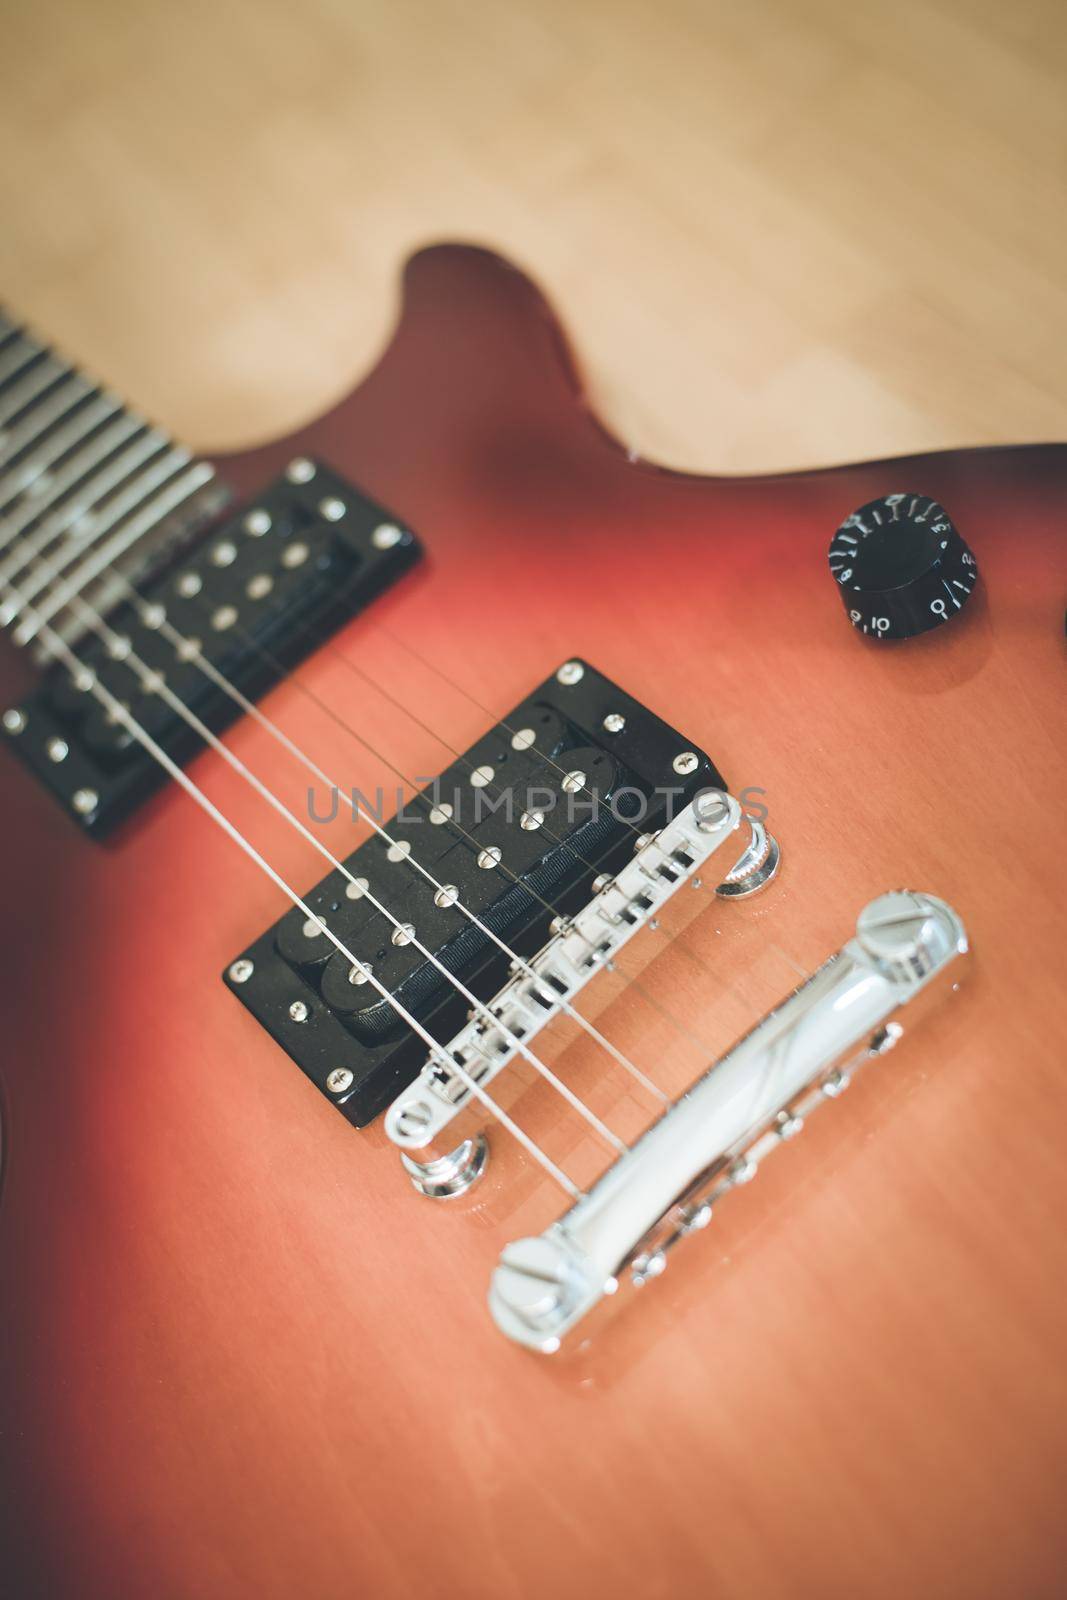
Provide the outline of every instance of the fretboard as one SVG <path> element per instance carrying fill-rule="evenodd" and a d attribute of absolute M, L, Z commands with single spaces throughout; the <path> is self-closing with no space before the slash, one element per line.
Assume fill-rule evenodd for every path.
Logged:
<path fill-rule="evenodd" d="M 168 561 L 214 518 L 230 498 L 211 467 L 0 312 L 0 622 L 20 644 L 36 637 L 42 620 L 72 643 L 82 631 L 65 607 L 73 593 L 84 597 L 99 611 L 107 611 L 123 594 L 116 572 L 131 582 L 141 582 Z"/>

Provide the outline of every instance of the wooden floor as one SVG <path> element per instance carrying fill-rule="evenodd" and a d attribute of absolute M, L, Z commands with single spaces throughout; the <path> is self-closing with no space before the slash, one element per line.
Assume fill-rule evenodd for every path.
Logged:
<path fill-rule="evenodd" d="M 534 272 L 563 310 L 603 413 L 640 453 L 707 470 L 758 470 L 955 444 L 1057 439 L 1067 435 L 1067 9 L 1061 0 L 657 0 L 181 0 L 0 0 L 0 290 L 5 300 L 195 445 L 238 444 L 291 425 L 349 386 L 383 342 L 394 310 L 398 263 L 414 245 L 459 236 L 498 246 Z"/>

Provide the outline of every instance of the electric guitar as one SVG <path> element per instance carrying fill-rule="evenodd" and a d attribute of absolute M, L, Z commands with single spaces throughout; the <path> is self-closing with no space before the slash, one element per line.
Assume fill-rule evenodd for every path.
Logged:
<path fill-rule="evenodd" d="M 765 478 L 696 478 L 634 457 L 592 414 L 559 327 L 531 282 L 490 252 L 443 245 L 411 259 L 399 325 L 379 364 L 341 404 L 292 436 L 228 457 L 198 459 L 14 320 L 0 321 L 0 512 L 5 940 L 0 1350 L 5 1591 L 13 1596 L 686 1595 L 1061 1594 L 1067 1302 L 1062 1276 L 1064 875 L 1049 809 L 1063 800 L 1067 451 L 1061 446 L 960 451 Z"/>

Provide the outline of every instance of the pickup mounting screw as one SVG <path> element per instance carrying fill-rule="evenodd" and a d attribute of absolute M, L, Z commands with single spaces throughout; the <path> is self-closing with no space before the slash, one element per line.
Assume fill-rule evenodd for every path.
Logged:
<path fill-rule="evenodd" d="M 289 1007 L 289 1016 L 291 1020 L 297 1023 L 303 1023 L 307 1021 L 309 1014 L 309 1009 L 305 1002 L 301 1000 L 295 1000 Z"/>
<path fill-rule="evenodd" d="M 254 962 L 247 958 L 240 958 L 232 963 L 228 970 L 228 976 L 233 983 L 241 984 L 247 982 L 254 972 Z"/>
<path fill-rule="evenodd" d="M 346 511 L 345 503 L 337 497 L 328 497 L 319 502 L 318 510 L 321 516 L 327 521 L 336 522 L 342 519 Z"/>
<path fill-rule="evenodd" d="M 65 760 L 69 752 L 69 748 L 66 741 L 59 737 L 53 737 L 48 740 L 46 746 L 46 752 L 50 760 L 57 764 Z"/>
<path fill-rule="evenodd" d="M 688 775 L 695 771 L 699 764 L 699 759 L 695 752 L 685 751 L 675 757 L 673 764 L 674 771 L 680 775 Z"/>
<path fill-rule="evenodd" d="M 326 1084 L 330 1092 L 336 1095 L 344 1093 L 354 1083 L 353 1074 L 348 1068 L 334 1068 L 327 1077 Z"/>
<path fill-rule="evenodd" d="M 605 716 L 603 720 L 603 727 L 608 733 L 615 734 L 620 733 L 626 727 L 625 718 L 621 713 L 613 712 Z"/>
<path fill-rule="evenodd" d="M 566 686 L 572 686 L 578 683 L 584 675 L 584 666 L 580 662 L 571 660 L 563 664 L 557 672 L 557 681 Z"/>
<path fill-rule="evenodd" d="M 398 544 L 403 537 L 402 530 L 395 525 L 386 523 L 377 526 L 372 533 L 371 541 L 375 548 L 381 550 L 388 550 Z"/>
<path fill-rule="evenodd" d="M 299 457 L 290 462 L 286 470 L 286 477 L 289 482 L 295 484 L 304 484 L 310 481 L 315 475 L 316 468 L 313 462 L 306 458 Z"/>
<path fill-rule="evenodd" d="M 19 734 L 25 729 L 27 722 L 26 716 L 19 708 L 6 709 L 3 715 L 3 726 L 6 732 L 13 735 Z"/>
<path fill-rule="evenodd" d="M 73 809 L 80 815 L 87 816 L 94 812 L 99 802 L 99 797 L 96 791 L 88 787 L 77 789 L 72 798 Z"/>
<path fill-rule="evenodd" d="M 243 526 L 246 532 L 253 537 L 261 537 L 269 531 L 272 525 L 272 521 L 268 512 L 260 507 L 249 512 L 244 519 Z"/>

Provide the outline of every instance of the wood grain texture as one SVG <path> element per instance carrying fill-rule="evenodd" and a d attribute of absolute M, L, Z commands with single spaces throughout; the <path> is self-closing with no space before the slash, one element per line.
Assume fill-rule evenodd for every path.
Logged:
<path fill-rule="evenodd" d="M 3 0 L 0 72 L 0 287 L 11 303 L 196 445 L 238 445 L 296 425 L 346 389 L 382 346 L 395 306 L 397 265 L 412 247 L 437 237 L 467 237 L 500 247 L 538 275 L 575 333 L 603 413 L 640 453 L 703 470 L 763 470 L 962 444 L 1055 439 L 1067 434 L 1067 287 L 1063 278 L 1067 28 L 1060 0 L 904 0 L 859 6 L 844 0 L 787 1 L 528 0 L 503 7 L 463 0 L 240 0 L 134 4 L 129 0 Z"/>

